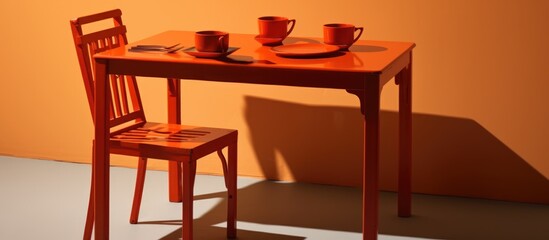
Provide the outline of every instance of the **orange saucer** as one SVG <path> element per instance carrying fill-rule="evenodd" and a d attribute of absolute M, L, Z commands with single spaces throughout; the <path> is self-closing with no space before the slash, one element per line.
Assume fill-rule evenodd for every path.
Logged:
<path fill-rule="evenodd" d="M 199 58 L 219 58 L 224 57 L 234 52 L 240 48 L 236 47 L 230 47 L 224 52 L 203 52 L 197 51 L 195 47 L 192 47 L 185 49 L 182 51 L 189 55 Z"/>
<path fill-rule="evenodd" d="M 255 40 L 262 44 L 262 45 L 267 46 L 273 46 L 282 45 L 282 40 L 283 42 L 284 38 L 275 38 L 263 37 L 259 35 L 258 34 L 255 38 Z"/>

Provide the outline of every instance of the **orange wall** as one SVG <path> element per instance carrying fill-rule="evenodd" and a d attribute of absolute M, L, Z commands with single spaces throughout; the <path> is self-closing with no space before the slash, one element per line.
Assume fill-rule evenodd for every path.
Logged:
<path fill-rule="evenodd" d="M 0 20 L 2 54 L 0 58 L 0 154 L 78 162 L 89 162 L 92 136 L 92 125 L 73 47 L 68 20 L 74 17 L 114 8 L 122 8 L 131 41 L 170 29 L 192 30 L 216 29 L 240 33 L 256 33 L 256 17 L 264 15 L 281 15 L 298 19 L 292 36 L 322 36 L 322 24 L 330 22 L 347 22 L 366 27 L 362 39 L 412 41 L 418 43 L 414 53 L 414 106 L 414 192 L 465 196 L 549 204 L 549 155 L 547 139 L 549 135 L 549 112 L 545 105 L 549 102 L 547 57 L 549 53 L 549 34 L 547 30 L 549 2 L 533 0 L 482 1 L 392 0 L 387 1 L 353 0 L 334 2 L 314 0 L 244 1 L 162 1 L 154 4 L 131 1 L 59 1 L 47 2 L 24 0 L 1 3 Z M 243 175 L 333 184 L 358 185 L 360 181 L 360 135 L 362 130 L 355 97 L 342 91 L 317 89 L 212 83 L 188 81 L 183 84 L 183 119 L 184 123 L 235 128 L 240 130 L 239 173 Z M 383 189 L 395 189 L 397 87 L 388 83 L 383 92 L 382 107 L 381 184 Z M 153 121 L 165 121 L 165 82 L 140 79 L 142 92 L 149 119 Z M 203 172 L 220 173 L 216 157 L 210 157 L 201 162 L 199 170 Z M 132 159 L 113 157 L 115 165 L 132 165 Z M 165 169 L 164 162 L 154 162 L 153 169 Z"/>

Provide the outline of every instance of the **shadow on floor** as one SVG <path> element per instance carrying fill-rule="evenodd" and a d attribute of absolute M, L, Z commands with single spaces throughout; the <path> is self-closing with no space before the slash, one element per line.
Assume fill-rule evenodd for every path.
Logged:
<path fill-rule="evenodd" d="M 237 239 L 240 240 L 302 240 L 307 239 L 304 237 L 294 236 L 279 234 L 258 231 L 238 230 L 238 234 Z M 220 240 L 226 240 L 226 229 L 222 227 L 210 226 L 195 226 L 194 231 L 194 239 Z M 181 229 L 179 229 L 160 239 L 161 240 L 181 240 Z"/>
<path fill-rule="evenodd" d="M 549 239 L 549 233 L 546 228 L 549 214 L 549 206 L 474 199 L 441 197 L 415 194 L 413 200 L 413 218 L 397 218 L 396 213 L 396 194 L 389 192 L 382 192 L 380 198 L 380 234 L 421 238 L 450 239 Z M 268 225 L 361 233 L 361 191 L 357 188 L 298 183 L 291 183 L 268 181 L 262 181 L 240 189 L 238 193 L 238 221 Z M 223 200 L 206 214 L 194 221 L 196 239 L 225 239 L 225 228 L 215 226 L 226 221 L 226 201 Z M 290 240 L 305 239 L 305 236 L 296 236 L 265 232 L 260 229 L 256 231 L 238 230 L 238 240 L 256 239 L 279 240 Z M 181 237 L 181 228 L 164 237 L 163 240 L 174 240 Z M 196 196 L 196 201 L 213 197 L 224 197 L 224 193 Z"/>
<path fill-rule="evenodd" d="M 413 188 L 414 192 L 541 203 L 549 204 L 549 180 L 480 124 L 472 119 L 413 113 Z M 362 150 L 362 116 L 357 108 L 324 106 L 313 106 L 246 96 L 245 118 L 250 130 L 250 138 L 257 158 L 266 177 L 272 179 L 280 179 L 282 166 L 288 170 L 296 181 L 357 186 L 361 184 Z M 440 239 L 549 239 L 547 224 L 549 220 L 549 206 L 463 198 L 454 198 L 415 194 L 413 200 L 413 217 L 400 219 L 396 215 L 396 194 L 384 191 L 380 197 L 379 234 L 408 237 Z M 240 189 L 238 194 L 238 221 L 267 225 L 361 233 L 362 196 L 359 188 L 269 181 L 262 181 Z M 383 190 L 394 190 L 396 186 L 398 127 L 398 112 L 381 111 L 380 184 Z M 195 233 L 198 239 L 225 239 L 225 229 L 218 226 L 226 220 L 226 202 L 222 201 L 202 217 L 195 219 Z M 239 239 L 261 239 L 290 240 L 311 238 L 302 236 L 267 232 L 262 229 L 238 230 Z M 180 237 L 180 229 L 161 239 L 170 240 Z M 212 197 L 223 197 L 224 193 L 197 196 L 196 200 Z"/>

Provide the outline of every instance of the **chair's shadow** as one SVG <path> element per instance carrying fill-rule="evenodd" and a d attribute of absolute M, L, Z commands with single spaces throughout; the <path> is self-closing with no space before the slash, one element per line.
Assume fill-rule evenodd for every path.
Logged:
<path fill-rule="evenodd" d="M 361 232 L 361 195 L 357 188 L 343 187 L 335 187 L 323 185 L 295 183 L 286 183 L 270 181 L 260 181 L 238 190 L 238 221 L 242 222 L 281 226 L 302 227 L 320 229 L 330 229 L 342 231 Z M 226 222 L 226 208 L 227 204 L 224 191 L 219 193 L 195 196 L 195 201 L 212 197 L 223 198 L 221 202 L 201 217 L 194 220 L 194 234 L 196 239 L 225 239 L 226 228 L 214 226 Z M 306 236 L 299 236 L 268 232 L 260 230 L 238 229 L 238 240 L 266 239 L 271 240 L 299 240 L 306 239 Z M 164 240 L 179 239 L 181 235 L 181 228 L 162 238 Z M 169 221 L 160 224 L 173 224 Z"/>
<path fill-rule="evenodd" d="M 496 201 L 461 198 L 442 197 L 427 195 L 413 195 L 413 216 L 409 218 L 399 218 L 396 214 L 396 194 L 391 192 L 382 192 L 380 196 L 379 234 L 421 238 L 444 239 L 549 239 L 549 232 L 546 225 L 549 218 L 549 207 L 542 205 L 530 205 Z M 267 225 L 361 233 L 361 224 L 362 195 L 359 188 L 299 183 L 285 183 L 270 181 L 262 181 L 240 189 L 238 193 L 238 221 Z M 223 225 L 226 219 L 226 207 L 225 192 L 196 196 L 195 201 L 219 196 L 224 199 L 204 215 L 194 221 L 194 234 L 196 239 L 226 239 L 226 230 Z M 269 232 L 265 229 L 238 229 L 238 240 L 294 240 L 311 239 L 306 236 L 299 236 Z M 181 227 L 161 239 L 166 240 L 181 239 Z M 169 221 L 164 224 L 175 224 Z"/>

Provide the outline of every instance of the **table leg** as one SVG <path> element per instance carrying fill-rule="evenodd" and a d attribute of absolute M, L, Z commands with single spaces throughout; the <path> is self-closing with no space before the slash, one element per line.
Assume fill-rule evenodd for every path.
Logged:
<path fill-rule="evenodd" d="M 411 217 L 411 181 L 412 147 L 412 99 L 411 100 L 412 92 L 412 56 L 410 52 L 410 61 L 407 67 L 406 67 L 398 73 L 395 79 L 399 87 L 399 169 L 398 192 L 398 217 Z"/>
<path fill-rule="evenodd" d="M 193 240 L 193 211 L 194 189 L 194 184 L 196 172 L 196 161 L 187 159 L 181 163 L 183 171 L 181 182 L 182 180 L 182 196 L 183 200 L 182 213 L 182 240 Z"/>
<path fill-rule="evenodd" d="M 348 89 L 347 92 L 356 95 L 360 101 L 360 108 L 364 118 L 363 176 L 363 209 L 362 228 L 364 240 L 376 240 L 378 231 L 379 179 L 379 131 L 380 103 L 381 88 L 378 81 L 367 81 L 364 89 Z"/>
<path fill-rule="evenodd" d="M 109 148 L 108 144 L 109 138 L 109 111 L 108 99 L 110 99 L 109 86 L 107 83 L 108 76 L 106 70 L 106 62 L 101 60 L 96 60 L 96 84 L 94 100 L 95 112 L 95 136 L 94 159 L 92 163 L 94 175 L 92 179 L 95 189 L 94 193 L 95 219 L 95 239 L 100 239 L 104 240 L 109 239 L 109 152 Z"/>
<path fill-rule="evenodd" d="M 168 93 L 168 123 L 181 124 L 181 99 L 180 80 L 171 78 L 167 79 Z M 182 202 L 182 197 L 181 188 L 182 190 L 181 181 L 182 177 L 180 164 L 174 161 L 169 161 L 168 177 L 169 193 L 169 202 Z"/>
<path fill-rule="evenodd" d="M 347 90 L 360 98 L 361 111 L 364 115 L 364 132 L 363 187 L 363 217 L 362 221 L 363 237 L 364 240 L 373 240 L 377 239 L 378 229 L 379 181 L 378 183 L 379 167 L 379 131 L 380 101 L 381 88 L 378 81 L 368 81 L 364 90 Z"/>
<path fill-rule="evenodd" d="M 363 180 L 363 240 L 373 240 L 377 239 L 378 227 L 378 217 L 379 185 L 378 181 L 379 163 L 379 125 L 380 103 L 380 94 L 381 90 L 378 82 L 374 82 L 367 84 L 365 93 L 362 104 L 363 105 L 365 121 L 364 122 L 364 147 Z"/>
<path fill-rule="evenodd" d="M 237 144 L 236 142 L 228 146 L 228 169 L 227 174 L 229 174 L 228 181 L 228 206 L 227 229 L 227 238 L 233 239 L 236 238 L 236 234 L 237 201 Z"/>

